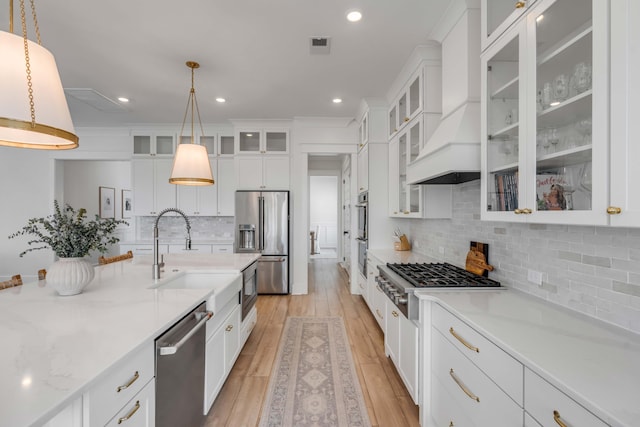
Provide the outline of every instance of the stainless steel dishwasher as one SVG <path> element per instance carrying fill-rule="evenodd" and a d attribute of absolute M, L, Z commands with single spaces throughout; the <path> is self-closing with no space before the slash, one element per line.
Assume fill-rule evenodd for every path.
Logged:
<path fill-rule="evenodd" d="M 204 302 L 156 339 L 156 427 L 174 427 L 178 426 L 193 427 L 199 427 L 203 424 L 205 417 L 203 413 L 205 361 L 205 324 L 211 318 L 212 313 L 205 310 L 206 305 Z"/>

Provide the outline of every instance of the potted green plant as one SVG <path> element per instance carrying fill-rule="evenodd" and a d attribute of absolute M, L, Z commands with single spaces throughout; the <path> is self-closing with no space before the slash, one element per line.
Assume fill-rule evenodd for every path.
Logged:
<path fill-rule="evenodd" d="M 62 210 L 58 202 L 54 200 L 54 213 L 44 218 L 31 218 L 22 229 L 10 235 L 9 239 L 24 235 L 35 236 L 32 240 L 28 241 L 29 248 L 20 253 L 20 257 L 32 251 L 49 248 L 54 251 L 58 259 L 50 268 L 47 274 L 47 284 L 52 285 L 60 295 L 72 295 L 79 294 L 86 285 L 91 282 L 95 274 L 94 267 L 85 258 L 91 251 L 106 252 L 109 246 L 120 241 L 113 234 L 118 225 L 128 223 L 122 220 L 102 219 L 96 214 L 95 220 L 88 220 L 85 208 L 81 208 L 77 211 L 67 203 Z"/>

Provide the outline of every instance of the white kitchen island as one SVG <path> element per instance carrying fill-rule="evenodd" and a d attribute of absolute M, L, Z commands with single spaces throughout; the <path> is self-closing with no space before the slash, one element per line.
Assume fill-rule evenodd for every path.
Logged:
<path fill-rule="evenodd" d="M 173 255 L 165 255 L 165 266 L 162 280 L 152 280 L 151 257 L 141 257 L 97 267 L 95 278 L 80 295 L 61 297 L 43 281 L 29 283 L 0 292 L 0 339 L 2 343 L 0 354 L 0 427 L 40 426 L 79 399 L 86 391 L 109 375 L 111 369 L 146 346 L 187 313 L 210 296 L 237 281 L 240 272 L 259 257 L 255 254 Z M 152 287 L 186 272 L 195 271 L 217 273 L 215 289 L 165 289 Z"/>

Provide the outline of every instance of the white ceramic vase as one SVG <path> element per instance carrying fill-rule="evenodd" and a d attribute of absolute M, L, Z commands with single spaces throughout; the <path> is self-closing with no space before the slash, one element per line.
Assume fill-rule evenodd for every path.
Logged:
<path fill-rule="evenodd" d="M 79 257 L 73 257 L 69 258 L 61 258 L 52 265 L 47 273 L 46 278 L 47 284 L 53 287 L 60 295 L 65 296 L 75 295 L 81 293 L 84 288 L 91 282 L 95 275 L 94 266 L 88 262 L 85 258 Z"/>

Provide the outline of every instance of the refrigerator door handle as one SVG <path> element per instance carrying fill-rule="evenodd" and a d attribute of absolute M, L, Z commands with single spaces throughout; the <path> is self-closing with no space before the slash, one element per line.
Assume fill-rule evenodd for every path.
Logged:
<path fill-rule="evenodd" d="M 285 257 L 275 258 L 262 257 L 258 259 L 258 262 L 282 262 L 286 261 L 286 259 Z"/>
<path fill-rule="evenodd" d="M 264 199 L 263 195 L 258 197 L 259 211 L 259 217 L 258 221 L 259 221 L 260 230 L 258 238 L 259 238 L 259 248 L 257 248 L 261 251 L 264 250 Z"/>

